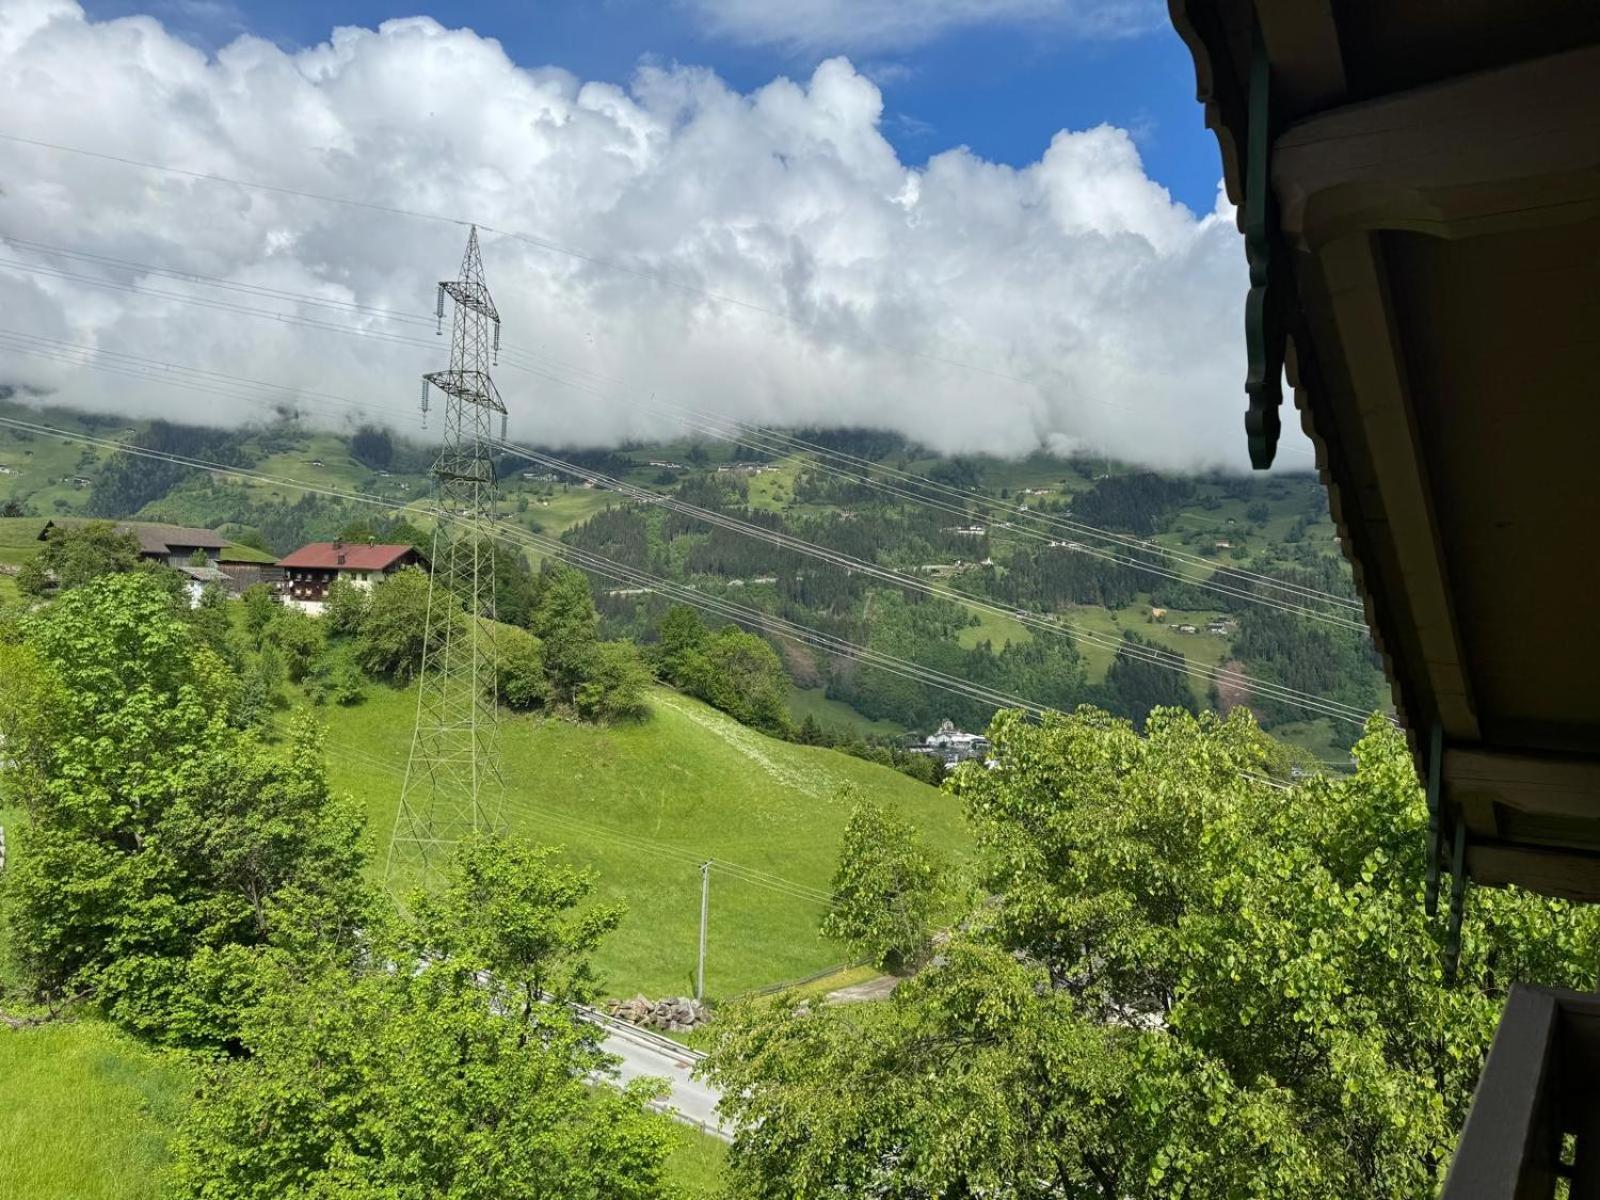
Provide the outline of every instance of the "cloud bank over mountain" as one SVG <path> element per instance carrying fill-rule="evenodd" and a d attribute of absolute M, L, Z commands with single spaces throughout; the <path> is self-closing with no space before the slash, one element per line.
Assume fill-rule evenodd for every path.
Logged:
<path fill-rule="evenodd" d="M 625 88 L 510 61 L 497 42 L 420 17 L 334 31 L 326 43 L 293 53 L 246 35 L 209 57 L 144 17 L 96 23 L 65 0 L 7 0 L 0 10 L 0 132 L 176 169 L 164 171 L 0 140 L 0 330 L 36 340 L 0 340 L 0 381 L 38 386 L 81 406 L 215 423 L 263 420 L 284 403 L 331 425 L 374 416 L 414 433 L 420 372 L 443 366 L 444 341 L 381 310 L 431 314 L 435 281 L 455 274 L 466 227 L 388 209 L 480 222 L 485 263 L 511 351 L 498 376 L 515 439 L 594 444 L 683 432 L 661 409 L 672 405 L 754 422 L 891 426 L 945 452 L 1082 447 L 1162 467 L 1242 466 L 1244 258 L 1229 205 L 1194 215 L 1146 175 L 1128 132 L 1108 126 L 1058 133 L 1038 161 L 1020 169 L 985 161 L 958 147 L 908 166 L 882 136 L 880 90 L 842 57 L 743 95 L 703 68 L 646 65 Z M 262 389 L 156 373 L 139 360 L 195 367 L 273 384 Z M 84 345 L 122 374 L 82 366 Z"/>

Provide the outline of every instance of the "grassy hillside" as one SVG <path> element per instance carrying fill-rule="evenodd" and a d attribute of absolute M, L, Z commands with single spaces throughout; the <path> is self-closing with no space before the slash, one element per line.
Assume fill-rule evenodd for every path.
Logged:
<path fill-rule="evenodd" d="M 91 480 L 114 452 L 0 425 L 0 503 L 13 498 L 27 502 L 32 511 L 50 515 L 72 515 L 81 513 L 89 493 L 85 481 Z M 39 409 L 0 399 L 0 415 L 105 438 L 121 436 L 129 425 L 122 419 L 89 416 L 58 408 Z"/>
<path fill-rule="evenodd" d="M 714 857 L 818 888 L 828 888 L 849 806 L 840 791 L 848 783 L 906 813 L 923 829 L 931 845 L 960 856 L 968 845 L 958 805 L 942 793 L 894 771 L 829 750 L 790 744 L 766 737 L 685 696 L 657 688 L 650 721 L 607 729 L 529 716 L 506 721 L 500 741 L 507 822 L 517 835 L 566 846 L 575 860 L 600 872 L 602 895 L 627 902 L 629 917 L 601 951 L 600 964 L 611 992 L 680 993 L 691 989 L 696 954 L 700 880 L 697 861 Z M 844 959 L 844 950 L 818 937 L 819 905 L 713 871 L 706 988 L 710 996 L 723 997 L 812 972 Z M 380 856 L 391 832 L 415 710 L 415 692 L 376 688 L 362 705 L 328 711 L 328 756 L 333 783 L 364 801 Z"/>
<path fill-rule="evenodd" d="M 827 697 L 825 687 L 804 688 L 794 687 L 790 692 L 788 709 L 795 722 L 803 722 L 808 716 L 814 718 L 824 729 L 865 736 L 897 736 L 905 733 L 904 728 L 893 721 L 868 719 L 847 704 Z"/>
<path fill-rule="evenodd" d="M 193 1088 L 189 1070 L 180 1060 L 153 1050 L 95 1019 L 15 1031 L 0 1028 L 0 1197 L 85 1200 L 153 1200 L 161 1194 L 161 1175 L 168 1162 L 171 1132 Z"/>

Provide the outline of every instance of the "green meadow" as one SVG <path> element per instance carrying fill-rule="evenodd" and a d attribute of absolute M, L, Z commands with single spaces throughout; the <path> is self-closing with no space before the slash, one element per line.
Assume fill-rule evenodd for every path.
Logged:
<path fill-rule="evenodd" d="M 714 859 L 760 874 L 766 886 L 714 866 L 711 877 L 706 989 L 711 998 L 725 998 L 842 963 L 847 953 L 816 932 L 823 906 L 786 885 L 828 889 L 849 809 L 848 787 L 887 803 L 917 823 L 931 845 L 959 859 L 969 846 L 957 801 L 898 772 L 824 748 L 800 746 L 766 737 L 687 697 L 659 687 L 651 693 L 653 716 L 641 723 L 602 727 L 537 716 L 507 716 L 499 745 L 506 823 L 515 835 L 566 848 L 574 862 L 597 871 L 600 897 L 624 901 L 629 915 L 600 951 L 598 963 L 612 993 L 680 994 L 692 990 L 697 948 L 701 860 Z M 374 686 L 362 704 L 325 710 L 331 783 L 365 803 L 378 861 L 386 851 L 395 815 L 415 712 L 415 693 Z"/>

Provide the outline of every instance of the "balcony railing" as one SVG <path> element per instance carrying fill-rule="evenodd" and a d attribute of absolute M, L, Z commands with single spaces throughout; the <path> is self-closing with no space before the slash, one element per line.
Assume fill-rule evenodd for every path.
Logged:
<path fill-rule="evenodd" d="M 1600 1200 L 1600 995 L 1515 985 L 1510 993 L 1442 1194 L 1442 1200 L 1550 1200 L 1563 1194 L 1571 1200 Z"/>

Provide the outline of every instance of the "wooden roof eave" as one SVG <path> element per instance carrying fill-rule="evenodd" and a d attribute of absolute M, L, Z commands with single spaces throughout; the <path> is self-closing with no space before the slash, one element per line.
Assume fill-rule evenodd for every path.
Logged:
<path fill-rule="evenodd" d="M 1465 871 L 1480 883 L 1515 883 L 1574 899 L 1600 900 L 1600 765 L 1591 757 L 1473 747 L 1477 729 L 1471 688 L 1450 607 L 1449 566 L 1440 550 L 1420 458 L 1371 471 L 1370 413 L 1355 400 L 1341 334 L 1380 346 L 1393 341 L 1382 259 L 1385 232 L 1400 230 L 1446 239 L 1594 219 L 1600 212 L 1600 172 L 1594 169 L 1600 136 L 1591 115 L 1600 110 L 1600 51 L 1590 47 L 1304 116 L 1273 138 L 1272 175 L 1295 297 L 1285 366 L 1337 525 L 1422 778 L 1427 776 L 1425 731 L 1436 725 L 1449 734 L 1439 770 L 1442 803 L 1470 830 Z M 1241 204 L 1248 30 L 1235 29 L 1251 8 L 1230 0 L 1170 0 L 1173 24 L 1194 55 L 1199 97 L 1221 148 L 1226 194 Z M 1404 355 L 1372 353 L 1369 345 L 1360 395 L 1364 407 L 1376 376 L 1390 400 L 1391 452 L 1407 443 Z M 1260 0 L 1260 17 L 1269 49 L 1275 0 Z M 1402 498 L 1391 480 L 1407 473 L 1416 491 Z M 1409 528 L 1393 527 L 1391 512 Z"/>
<path fill-rule="evenodd" d="M 1425 772 L 1425 748 L 1410 717 L 1426 708 L 1407 692 L 1390 651 L 1391 633 L 1401 627 L 1388 613 L 1380 594 L 1366 583 L 1364 563 L 1376 560 L 1354 491 L 1347 495 L 1344 481 L 1352 476 L 1338 431 L 1318 423 L 1313 398 L 1323 392 L 1315 352 L 1302 322 L 1290 325 L 1284 370 L 1306 435 L 1313 447 L 1317 474 L 1326 491 L 1340 547 L 1352 569 L 1354 583 L 1408 741 L 1420 776 Z M 1169 14 L 1174 28 L 1191 52 L 1196 72 L 1196 99 L 1202 106 L 1206 125 L 1217 137 L 1223 172 L 1223 191 L 1239 211 L 1241 234 L 1243 217 L 1244 146 L 1247 123 L 1246 71 L 1250 42 L 1251 4 L 1218 4 L 1208 0 L 1169 0 Z M 1271 26 L 1279 5 L 1262 5 L 1263 35 L 1271 45 Z"/>

